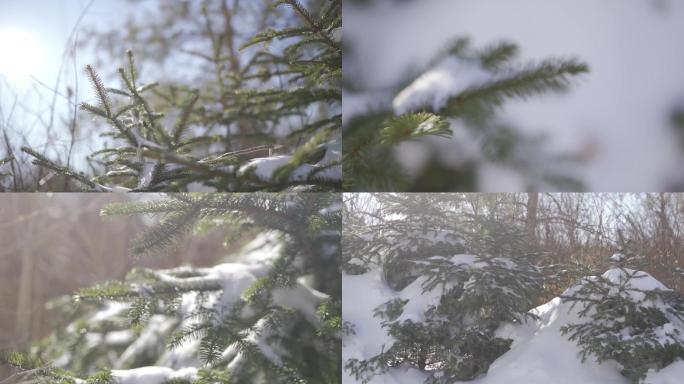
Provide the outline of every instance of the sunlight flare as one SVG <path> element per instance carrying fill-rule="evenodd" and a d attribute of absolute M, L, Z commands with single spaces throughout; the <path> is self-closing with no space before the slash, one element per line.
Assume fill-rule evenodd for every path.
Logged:
<path fill-rule="evenodd" d="M 0 75 L 4 76 L 11 81 L 20 81 L 29 79 L 31 75 L 37 75 L 40 70 L 44 60 L 45 52 L 43 45 L 36 35 L 26 30 L 14 28 L 0 29 Z"/>

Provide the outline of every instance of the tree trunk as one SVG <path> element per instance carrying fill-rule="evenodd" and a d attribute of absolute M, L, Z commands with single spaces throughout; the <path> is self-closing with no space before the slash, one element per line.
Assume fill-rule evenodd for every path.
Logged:
<path fill-rule="evenodd" d="M 538 209 L 539 193 L 528 193 L 528 198 L 526 208 L 526 230 L 528 239 L 532 244 L 536 244 L 536 238 L 537 216 Z"/>

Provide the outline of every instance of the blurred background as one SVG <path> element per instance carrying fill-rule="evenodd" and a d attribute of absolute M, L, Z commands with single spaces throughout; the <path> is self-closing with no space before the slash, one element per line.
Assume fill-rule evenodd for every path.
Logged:
<path fill-rule="evenodd" d="M 345 194 L 346 219 L 345 232 L 350 233 L 355 230 L 368 231 L 368 227 L 392 220 L 421 223 L 430 222 L 433 230 L 466 228 L 476 219 L 487 220 L 507 228 L 522 237 L 526 247 L 540 254 L 534 264 L 545 266 L 562 266 L 564 272 L 555 277 L 554 284 L 545 285 L 545 295 L 539 305 L 560 294 L 581 277 L 601 274 L 615 265 L 609 258 L 617 252 L 639 261 L 639 269 L 647 272 L 671 289 L 684 293 L 684 193 L 525 193 L 432 193 L 410 194 L 365 193 Z M 342 256 L 346 262 L 353 258 L 373 260 L 378 254 L 355 254 L 351 248 Z M 500 241 L 512 242 L 500 229 L 491 232 Z M 402 208 L 407 210 L 416 221 L 405 218 Z"/>
<path fill-rule="evenodd" d="M 592 69 L 565 94 L 534 97 L 527 100 L 507 102 L 500 114 L 500 120 L 517 127 L 522 136 L 544 138 L 543 145 L 534 144 L 525 148 L 528 163 L 544 162 L 537 152 L 574 157 L 578 162 L 562 170 L 576 180 L 580 187 L 566 187 L 571 190 L 606 191 L 672 191 L 684 188 L 684 70 L 684 2 L 669 0 L 608 0 L 599 2 L 588 0 L 522 0 L 513 2 L 505 0 L 345 0 L 343 33 L 346 48 L 343 65 L 347 89 L 343 97 L 345 125 L 354 116 L 361 115 L 370 110 L 387 108 L 393 98 L 410 80 L 430 67 L 430 61 L 457 37 L 468 37 L 477 48 L 504 40 L 519 44 L 521 63 L 555 57 L 575 57 L 587 63 Z M 447 153 L 460 151 L 465 161 L 477 163 L 477 176 L 473 189 L 484 191 L 517 191 L 530 189 L 522 172 L 504 164 L 489 163 L 454 143 L 464 138 L 443 139 L 431 148 Z M 416 148 L 405 146 L 398 149 L 402 164 L 415 174 L 426 155 Z M 541 185 L 532 188 L 546 190 L 553 187 Z"/>
<path fill-rule="evenodd" d="M 88 287 L 100 282 L 123 279 L 127 272 L 136 267 L 168 268 L 182 265 L 211 266 L 244 243 L 241 239 L 224 246 L 224 234 L 210 230 L 200 236 L 189 236 L 170 254 L 135 259 L 129 255 L 128 249 L 131 241 L 152 222 L 152 218 L 136 216 L 99 217 L 100 210 L 110 203 L 143 198 L 159 198 L 159 195 L 127 196 L 116 194 L 16 194 L 0 194 L 0 268 L 0 350 L 19 350 L 47 335 L 61 321 L 49 309 L 49 301 L 74 293 L 78 288 Z M 5 377 L 8 371 L 0 364 L 0 378 Z"/>

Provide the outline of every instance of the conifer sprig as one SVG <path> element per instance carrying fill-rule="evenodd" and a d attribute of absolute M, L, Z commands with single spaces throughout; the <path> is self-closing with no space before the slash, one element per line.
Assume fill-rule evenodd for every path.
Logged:
<path fill-rule="evenodd" d="M 475 190 L 477 186 L 477 168 L 482 163 L 492 163 L 515 170 L 529 178 L 528 185 L 535 189 L 540 185 L 552 184 L 564 187 L 579 185 L 572 177 L 544 169 L 538 169 L 539 159 L 526 160 L 521 158 L 531 152 L 526 146 L 539 147 L 539 139 L 519 134 L 516 128 L 498 121 L 496 113 L 508 100 L 519 99 L 525 100 L 533 96 L 567 91 L 578 77 L 590 71 L 588 65 L 577 59 L 549 59 L 521 66 L 513 63 L 519 51 L 515 44 L 504 41 L 479 50 L 472 48 L 468 39 L 459 38 L 433 60 L 425 74 L 419 76 L 395 97 L 392 111 L 388 106 L 351 118 L 345 129 L 343 163 L 345 171 L 345 190 L 409 190 L 416 191 Z M 471 153 L 453 164 L 445 164 L 440 155 L 431 155 L 424 165 L 409 173 L 403 170 L 398 158 L 404 155 L 396 147 L 407 140 L 436 137 L 454 140 L 453 124 L 462 124 L 466 129 L 456 137 L 465 139 L 463 144 L 454 141 L 452 151 Z M 437 146 L 437 141 L 422 140 L 424 147 L 445 151 L 446 145 Z M 573 156 L 549 157 L 548 163 L 561 163 Z M 509 156 L 500 156 L 501 152 L 491 148 L 505 148 Z M 454 89 L 445 89 L 443 84 L 453 84 Z M 438 84 L 433 79 L 447 77 Z"/>

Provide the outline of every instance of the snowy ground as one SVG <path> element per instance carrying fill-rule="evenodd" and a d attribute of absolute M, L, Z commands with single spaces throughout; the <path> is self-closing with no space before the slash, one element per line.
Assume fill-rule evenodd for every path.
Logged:
<path fill-rule="evenodd" d="M 468 382 L 475 384 L 578 384 L 628 384 L 629 380 L 619 374 L 619 366 L 614 360 L 599 364 L 590 357 L 583 364 L 578 356 L 580 348 L 560 333 L 560 326 L 578 321 L 578 308 L 571 309 L 569 304 L 558 297 L 530 311 L 539 316 L 539 320 L 520 325 L 504 325 L 498 331 L 499 336 L 514 339 L 510 350 L 494 362 L 486 375 Z M 415 297 L 420 291 L 411 284 L 400 292 L 392 291 L 383 280 L 381 270 L 377 268 L 361 275 L 343 275 L 343 298 L 355 298 L 343 302 L 343 319 L 353 325 L 355 333 L 345 336 L 343 343 L 343 361 L 353 358 L 366 359 L 378 354 L 384 346 L 389 347 L 393 341 L 381 326 L 378 318 L 373 317 L 373 309 L 389 300 L 396 298 L 425 300 Z M 404 367 L 391 369 L 385 374 L 373 377 L 369 384 L 409 384 L 422 383 L 428 375 L 416 369 Z M 679 384 L 684 376 L 684 361 L 678 361 L 658 372 L 650 372 L 645 383 L 652 384 Z M 649 275 L 644 273 L 644 278 L 637 279 L 635 289 L 668 289 Z M 602 276 L 611 280 L 620 278 L 620 270 L 612 269 Z M 345 370 L 343 374 L 343 384 L 359 383 Z M 420 313 L 421 309 L 407 306 L 406 311 Z M 403 316 L 412 316 L 404 312 Z"/>
<path fill-rule="evenodd" d="M 682 155 L 667 122 L 674 106 L 684 106 L 684 52 L 681 47 L 684 30 L 684 2 L 665 0 L 607 0 L 599 2 L 588 0 L 521 0 L 513 2 L 505 0 L 423 0 L 408 2 L 379 0 L 371 7 L 360 7 L 351 3 L 344 3 L 344 38 L 354 50 L 355 55 L 345 57 L 345 70 L 353 68 L 356 81 L 373 90 L 369 95 L 344 95 L 345 120 L 354 111 L 369 105 L 390 105 L 392 98 L 383 92 L 404 76 L 423 67 L 454 37 L 469 36 L 478 47 L 504 39 L 520 44 L 522 60 L 538 60 L 549 57 L 575 56 L 589 63 L 591 71 L 568 95 L 543 97 L 507 104 L 503 115 L 525 130 L 536 133 L 548 133 L 550 150 L 568 150 L 581 152 L 592 160 L 580 170 L 580 177 L 589 190 L 616 190 L 627 191 L 664 190 L 675 180 L 684 177 L 681 167 Z M 493 169 L 480 188 L 500 191 L 518 188 L 519 179 Z"/>

